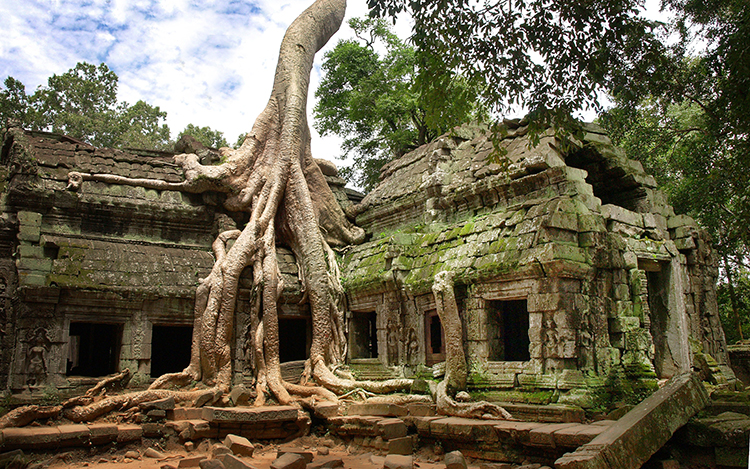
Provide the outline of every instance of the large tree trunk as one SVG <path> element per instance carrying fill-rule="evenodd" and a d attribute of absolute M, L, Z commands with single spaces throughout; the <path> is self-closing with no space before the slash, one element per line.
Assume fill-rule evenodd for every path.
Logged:
<path fill-rule="evenodd" d="M 438 412 L 442 414 L 472 418 L 491 418 L 512 419 L 511 415 L 501 407 L 494 404 L 482 401 L 478 402 L 457 402 L 454 398 L 457 392 L 466 389 L 468 373 L 467 363 L 463 347 L 463 330 L 456 300 L 453 280 L 454 272 L 450 271 L 441 271 L 435 276 L 432 288 L 435 299 L 436 307 L 444 333 L 446 350 L 445 375 L 443 381 L 438 384 L 436 400 Z"/>

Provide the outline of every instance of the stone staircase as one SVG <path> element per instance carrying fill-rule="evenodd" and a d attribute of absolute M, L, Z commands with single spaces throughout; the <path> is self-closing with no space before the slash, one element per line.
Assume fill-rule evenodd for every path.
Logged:
<path fill-rule="evenodd" d="M 349 369 L 358 380 L 368 380 L 379 381 L 397 378 L 401 377 L 398 372 L 390 368 L 384 366 L 380 360 L 376 358 L 370 359 L 352 359 L 349 364 Z"/>

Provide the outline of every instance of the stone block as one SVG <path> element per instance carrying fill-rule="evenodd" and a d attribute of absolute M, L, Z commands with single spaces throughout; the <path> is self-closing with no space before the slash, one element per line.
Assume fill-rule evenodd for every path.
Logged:
<path fill-rule="evenodd" d="M 232 452 L 226 445 L 219 443 L 212 445 L 210 449 L 210 454 L 212 458 L 216 458 L 222 455 L 227 454 L 231 454 Z"/>
<path fill-rule="evenodd" d="M 385 457 L 383 464 L 383 469 L 413 469 L 413 457 L 410 455 L 399 455 L 391 454 Z"/>
<path fill-rule="evenodd" d="M 167 435 L 167 428 L 164 424 L 160 423 L 155 423 L 151 422 L 142 424 L 143 436 L 149 438 L 160 438 Z"/>
<path fill-rule="evenodd" d="M 465 459 L 463 455 L 460 451 L 451 451 L 453 452 L 446 453 L 444 457 L 444 462 L 446 469 L 467 469 L 467 464 Z"/>
<path fill-rule="evenodd" d="M 71 425 L 59 425 L 57 428 L 60 433 L 60 446 L 84 446 L 90 441 L 90 432 L 88 426 L 81 424 L 73 424 Z"/>
<path fill-rule="evenodd" d="M 381 404 L 378 403 L 374 404 L 359 404 L 351 405 L 347 410 L 347 415 L 365 415 L 376 416 L 399 417 L 407 415 L 409 414 L 406 408 L 402 406 L 391 404 Z"/>
<path fill-rule="evenodd" d="M 293 453 L 285 453 L 272 462 L 270 466 L 271 469 L 305 469 L 307 464 L 306 459 L 299 454 Z"/>
<path fill-rule="evenodd" d="M 24 226 L 41 226 L 42 218 L 42 214 L 36 212 L 22 211 L 18 211 L 17 214 L 19 225 Z"/>
<path fill-rule="evenodd" d="M 296 421 L 298 413 L 297 408 L 290 406 L 270 406 L 268 407 L 244 408 L 233 408 L 203 407 L 202 419 L 212 423 L 242 423 L 265 422 L 273 422 Z"/>
<path fill-rule="evenodd" d="M 567 428 L 579 426 L 577 423 L 561 423 L 559 424 L 547 424 L 531 430 L 529 433 L 529 437 L 528 444 L 534 446 L 546 447 L 551 448 L 555 448 L 555 442 L 554 433 L 559 430 L 562 430 Z"/>
<path fill-rule="evenodd" d="M 202 456 L 196 456 L 183 458 L 179 460 L 177 467 L 180 468 L 186 468 L 199 467 L 201 461 L 206 460 L 206 456 L 200 455 Z"/>
<path fill-rule="evenodd" d="M 142 403 L 139 405 L 139 409 L 143 412 L 147 412 L 151 410 L 158 410 L 167 411 L 175 409 L 175 402 L 174 395 L 166 398 Z"/>
<path fill-rule="evenodd" d="M 169 409 L 167 412 L 167 418 L 171 420 L 202 420 L 203 408 L 187 407 L 189 408 L 176 408 L 170 411 Z"/>
<path fill-rule="evenodd" d="M 2 430 L 2 437 L 5 449 L 17 449 L 50 448 L 58 445 L 61 437 L 60 431 L 55 427 L 23 427 L 21 428 L 7 428 Z"/>
<path fill-rule="evenodd" d="M 604 425 L 577 425 L 555 431 L 554 434 L 555 447 L 570 448 L 578 448 L 578 447 L 588 443 L 594 438 L 604 431 L 608 427 Z"/>
<path fill-rule="evenodd" d="M 341 467 L 344 467 L 344 461 L 340 458 L 331 458 L 325 461 L 321 461 L 308 464 L 306 469 L 333 469 Z"/>
<path fill-rule="evenodd" d="M 301 456 L 304 460 L 306 464 L 312 462 L 314 455 L 312 451 L 296 447 L 286 446 L 288 447 L 279 447 L 277 451 L 277 459 L 287 454 L 293 454 Z"/>
<path fill-rule="evenodd" d="M 224 445 L 231 450 L 232 453 L 236 455 L 251 457 L 253 456 L 254 449 L 254 445 L 247 439 L 239 435 L 229 434 L 224 440 Z"/>
<path fill-rule="evenodd" d="M 409 455 L 413 453 L 414 449 L 414 442 L 412 437 L 408 436 L 404 437 L 396 438 L 388 440 L 387 444 L 388 454 L 392 454 Z"/>
<path fill-rule="evenodd" d="M 91 443 L 95 445 L 101 445 L 117 441 L 119 432 L 117 424 L 111 424 L 101 423 L 99 424 L 91 424 L 87 425 L 89 429 L 91 437 L 90 438 Z"/>
<path fill-rule="evenodd" d="M 252 396 L 252 393 L 244 386 L 240 384 L 233 387 L 229 395 L 229 398 L 233 406 L 238 406 L 247 404 L 247 403 Z"/>
<path fill-rule="evenodd" d="M 141 439 L 143 434 L 143 430 L 140 425 L 130 424 L 123 424 L 117 426 L 118 430 L 117 441 L 118 443 L 122 443 L 136 441 Z"/>
<path fill-rule="evenodd" d="M 385 440 L 390 440 L 394 438 L 400 438 L 406 436 L 407 432 L 407 428 L 405 424 L 402 420 L 395 418 L 384 419 L 377 422 L 376 427 L 376 432 Z"/>
<path fill-rule="evenodd" d="M 200 469 L 226 469 L 222 461 L 215 459 L 205 459 L 201 461 L 200 460 L 199 465 Z"/>
<path fill-rule="evenodd" d="M 229 454 L 225 454 L 218 458 L 223 464 L 225 469 L 254 469 L 253 466 L 246 463 L 239 458 L 233 455 Z"/>

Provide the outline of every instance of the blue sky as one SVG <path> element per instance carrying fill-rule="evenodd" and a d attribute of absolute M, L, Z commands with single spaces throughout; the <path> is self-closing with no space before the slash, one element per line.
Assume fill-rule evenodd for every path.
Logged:
<path fill-rule="evenodd" d="M 231 144 L 240 134 L 248 131 L 269 97 L 280 43 L 287 26 L 310 4 L 312 0 L 207 0 L 91 0 L 83 1 L 59 0 L 0 0 L 0 14 L 5 28 L 0 38 L 0 81 L 11 75 L 25 84 L 30 94 L 50 76 L 66 72 L 78 62 L 105 63 L 119 76 L 118 99 L 132 104 L 141 99 L 168 112 L 167 122 L 174 136 L 189 123 L 222 131 Z M 313 132 L 313 150 L 316 156 L 333 160 L 338 154 L 339 140 L 332 137 L 321 139 Z M 367 14 L 365 0 L 349 0 L 347 18 Z M 345 24 L 324 50 L 332 48 L 339 39 L 353 36 Z M 311 96 L 320 78 L 318 69 L 323 55 L 319 52 L 311 81 Z"/>

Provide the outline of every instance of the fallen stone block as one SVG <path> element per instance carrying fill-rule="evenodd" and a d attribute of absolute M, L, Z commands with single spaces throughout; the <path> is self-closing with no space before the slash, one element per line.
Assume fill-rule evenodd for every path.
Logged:
<path fill-rule="evenodd" d="M 409 455 L 387 455 L 382 466 L 386 469 L 413 469 L 413 457 Z"/>
<path fill-rule="evenodd" d="M 225 469 L 224 464 L 220 460 L 216 459 L 205 459 L 200 461 L 199 465 L 200 469 Z"/>
<path fill-rule="evenodd" d="M 402 420 L 396 418 L 384 419 L 376 423 L 376 432 L 385 440 L 390 440 L 390 439 L 403 437 L 407 435 L 407 428 L 405 424 Z"/>
<path fill-rule="evenodd" d="M 341 467 L 344 467 L 344 461 L 340 458 L 334 458 L 327 460 L 308 464 L 306 469 L 333 469 Z"/>
<path fill-rule="evenodd" d="M 241 384 L 233 387 L 229 395 L 229 399 L 231 404 L 235 406 L 239 406 L 247 404 L 249 400 L 252 396 L 252 394 L 245 386 Z"/>
<path fill-rule="evenodd" d="M 270 465 L 271 469 L 305 469 L 307 464 L 306 459 L 302 455 L 294 453 L 286 453 L 279 457 Z"/>
<path fill-rule="evenodd" d="M 143 455 L 145 458 L 158 459 L 163 459 L 167 456 L 165 454 L 153 448 L 148 448 L 144 451 Z"/>
<path fill-rule="evenodd" d="M 146 402 L 139 404 L 139 409 L 143 412 L 148 412 L 152 410 L 159 410 L 166 411 L 175 409 L 175 400 L 173 396 L 171 396 L 166 398 L 153 401 Z"/>
<path fill-rule="evenodd" d="M 225 469 L 254 469 L 254 467 L 246 463 L 239 458 L 233 455 L 229 454 L 225 454 L 218 458 L 223 464 Z"/>
<path fill-rule="evenodd" d="M 444 462 L 447 469 L 467 469 L 467 464 L 465 459 L 463 455 L 460 451 L 454 451 L 445 454 L 444 458 Z"/>
<path fill-rule="evenodd" d="M 182 468 L 199 467 L 200 461 L 207 459 L 205 456 L 196 456 L 192 457 L 188 457 L 181 459 L 178 463 L 178 468 Z"/>
<path fill-rule="evenodd" d="M 212 458 L 216 458 L 219 456 L 226 454 L 231 454 L 232 452 L 228 447 L 220 443 L 218 443 L 211 446 L 210 453 Z"/>
<path fill-rule="evenodd" d="M 224 445 L 231 450 L 232 453 L 236 455 L 251 457 L 253 456 L 254 449 L 254 445 L 246 438 L 238 435 L 228 434 L 224 441 Z"/>
<path fill-rule="evenodd" d="M 388 454 L 407 455 L 412 454 L 414 449 L 413 438 L 409 436 L 404 436 L 406 437 L 395 438 L 388 441 Z"/>
<path fill-rule="evenodd" d="M 306 450 L 301 448 L 291 447 L 279 447 L 277 451 L 277 459 L 286 454 L 297 454 L 303 457 L 306 464 L 312 462 L 314 456 L 312 451 Z"/>

